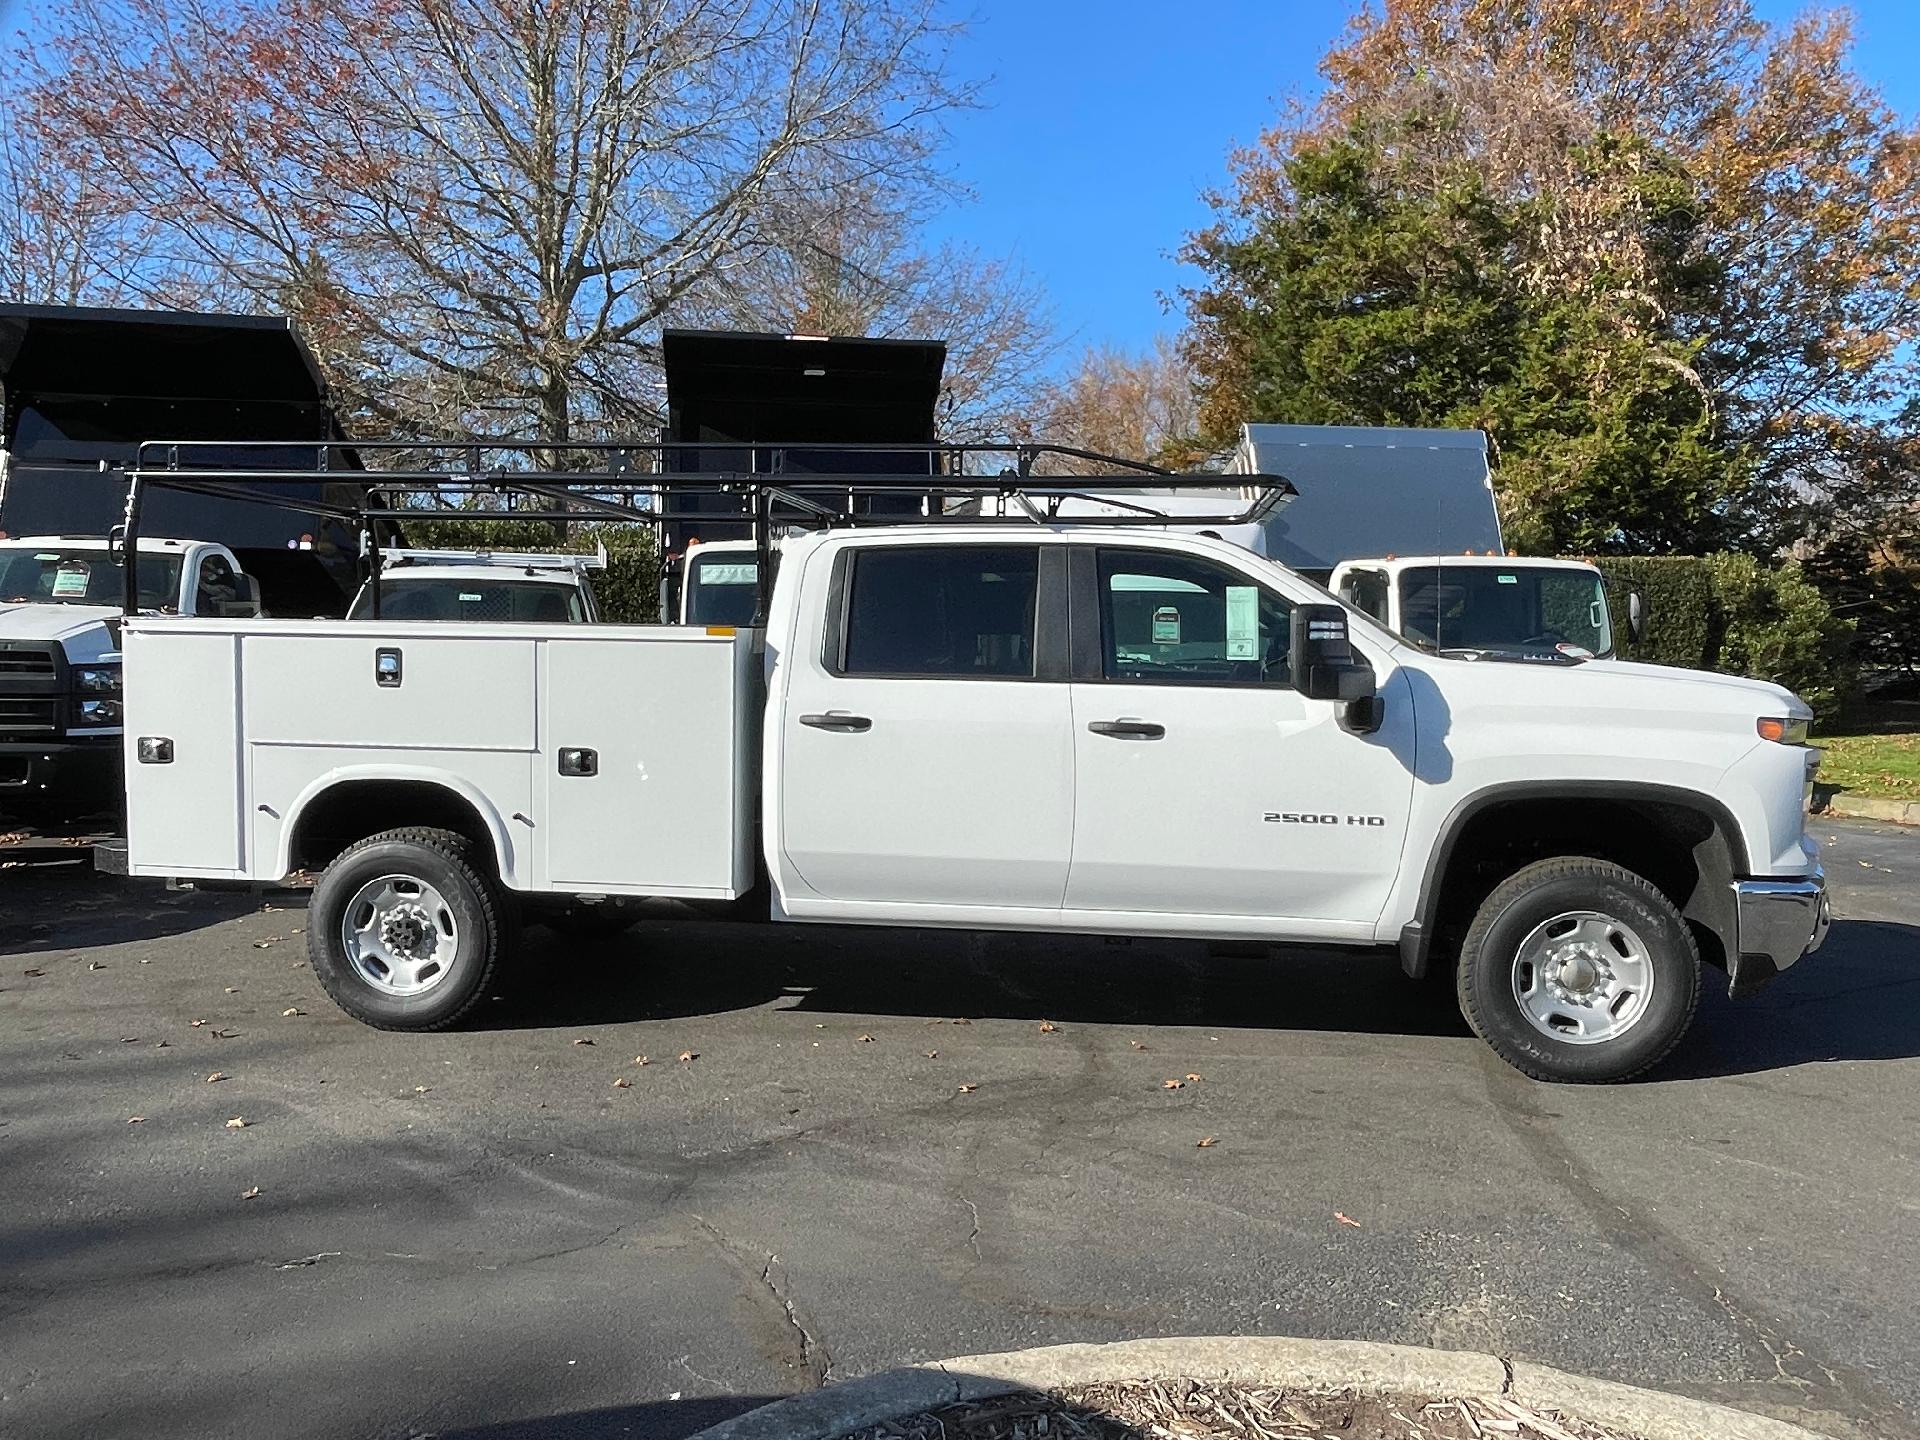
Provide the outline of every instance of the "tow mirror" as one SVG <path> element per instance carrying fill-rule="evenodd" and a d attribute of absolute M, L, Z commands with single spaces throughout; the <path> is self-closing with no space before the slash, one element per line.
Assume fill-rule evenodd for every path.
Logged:
<path fill-rule="evenodd" d="M 259 582 L 253 575 L 237 573 L 234 577 L 234 594 L 216 599 L 212 606 L 212 614 L 224 618 L 259 618 L 262 613 L 262 607 Z"/>
<path fill-rule="evenodd" d="M 1295 606 L 1291 617 L 1290 668 L 1294 684 L 1306 698 L 1335 701 L 1347 705 L 1352 719 L 1363 722 L 1374 711 L 1375 685 L 1372 668 L 1351 650 L 1347 613 L 1343 607 L 1330 604 L 1304 604 Z M 1357 728 L 1375 728 L 1362 722 Z"/>
<path fill-rule="evenodd" d="M 1627 598 L 1628 630 L 1630 641 L 1637 646 L 1642 643 L 1645 638 L 1649 616 L 1649 608 L 1644 592 L 1636 588 L 1630 591 Z"/>

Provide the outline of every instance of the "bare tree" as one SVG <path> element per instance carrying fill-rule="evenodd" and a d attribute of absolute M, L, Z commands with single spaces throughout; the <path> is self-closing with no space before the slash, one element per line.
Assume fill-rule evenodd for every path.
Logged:
<path fill-rule="evenodd" d="M 1172 337 L 1161 335 L 1139 355 L 1109 347 L 1089 348 L 1073 371 L 1052 386 L 1043 405 L 1046 438 L 1111 455 L 1180 467 L 1198 463 L 1204 452 L 1197 439 L 1199 415 L 1193 380 Z"/>
<path fill-rule="evenodd" d="M 784 332 L 946 340 L 948 347 L 941 420 L 942 435 L 962 442 L 1026 434 L 1043 404 L 1046 365 L 1059 346 L 1049 310 L 1038 288 L 1013 262 L 949 244 L 928 250 L 918 242 L 920 193 L 890 194 L 873 184 L 850 188 L 822 185 L 809 193 L 804 204 L 784 207 L 768 218 L 771 243 L 734 277 L 737 282 L 715 320 L 726 325 Z"/>
<path fill-rule="evenodd" d="M 53 136 L 91 149 L 122 210 L 157 222 L 162 262 L 204 272 L 259 307 L 287 310 L 302 320 L 344 398 L 372 423 L 404 433 L 527 434 L 560 442 L 657 420 L 657 334 L 663 319 L 717 313 L 760 259 L 781 247 L 772 222 L 827 186 L 846 192 L 921 194 L 935 184 L 941 113 L 971 97 L 944 78 L 949 32 L 928 0 L 559 0 L 535 6 L 488 0 L 64 0 L 37 65 L 39 120 Z"/>

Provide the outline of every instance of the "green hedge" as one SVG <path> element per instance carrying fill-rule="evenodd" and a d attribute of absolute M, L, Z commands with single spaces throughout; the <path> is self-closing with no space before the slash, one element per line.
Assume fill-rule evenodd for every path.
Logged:
<path fill-rule="evenodd" d="M 454 516 L 405 520 L 402 526 L 407 544 L 414 547 L 499 551 L 590 552 L 603 543 L 608 553 L 606 570 L 592 573 L 590 581 L 604 620 L 615 623 L 654 623 L 658 618 L 659 565 L 652 536 L 642 524 L 573 522 L 564 541 L 557 539 L 554 526 L 546 522 L 514 520 L 481 521 Z"/>
<path fill-rule="evenodd" d="M 1606 577 L 1620 653 L 1628 659 L 1755 677 L 1784 685 L 1808 701 L 1823 718 L 1832 718 L 1850 697 L 1855 677 L 1851 657 L 1853 622 L 1836 619 L 1824 597 L 1792 563 L 1767 568 L 1745 554 L 1720 554 L 1697 557 L 1601 557 L 1594 561 Z M 1637 588 L 1647 599 L 1648 627 L 1644 640 L 1634 645 L 1627 631 L 1627 596 Z"/>

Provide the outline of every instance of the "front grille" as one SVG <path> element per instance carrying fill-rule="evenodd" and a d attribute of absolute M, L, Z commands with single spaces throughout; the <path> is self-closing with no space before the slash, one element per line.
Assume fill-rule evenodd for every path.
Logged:
<path fill-rule="evenodd" d="M 57 728 L 57 701 L 53 699 L 24 699 L 0 697 L 0 736 L 50 733 Z"/>
<path fill-rule="evenodd" d="M 54 657 L 50 652 L 0 650 L 0 675 L 11 675 L 52 676 L 55 672 Z"/>

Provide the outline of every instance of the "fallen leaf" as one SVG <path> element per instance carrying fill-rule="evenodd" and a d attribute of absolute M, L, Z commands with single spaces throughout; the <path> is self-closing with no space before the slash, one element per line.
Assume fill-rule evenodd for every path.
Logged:
<path fill-rule="evenodd" d="M 1343 1213 L 1336 1211 L 1333 1217 L 1341 1224 L 1353 1228 L 1362 1228 L 1361 1223 Z"/>
<path fill-rule="evenodd" d="M 958 1092 L 964 1094 L 973 1093 L 977 1091 L 979 1087 L 976 1083 L 961 1084 L 958 1088 Z"/>
<path fill-rule="evenodd" d="M 38 968 L 30 968 L 23 971 L 23 975 L 30 978 L 39 978 L 45 976 L 45 970 Z"/>
<path fill-rule="evenodd" d="M 224 1072 L 216 1071 L 209 1074 L 206 1078 L 206 1083 L 214 1083 L 222 1081 L 229 1078 Z"/>
<path fill-rule="evenodd" d="M 97 971 L 102 970 L 106 967 L 100 962 L 94 961 L 90 961 L 88 965 L 89 971 Z"/>
<path fill-rule="evenodd" d="M 859 1043 L 874 1043 L 875 1037 L 869 1033 L 863 1033 L 858 1037 Z"/>
<path fill-rule="evenodd" d="M 431 1087 L 421 1086 L 416 1086 L 412 1088 L 416 1094 L 421 1094 L 430 1093 Z"/>
<path fill-rule="evenodd" d="M 631 1082 L 624 1076 L 620 1076 L 615 1078 L 612 1083 L 614 1088 L 630 1088 Z"/>
<path fill-rule="evenodd" d="M 694 1052 L 689 1049 L 680 1053 L 678 1057 L 679 1062 L 684 1063 L 690 1063 L 698 1058 L 698 1052 Z"/>
<path fill-rule="evenodd" d="M 294 935 L 305 934 L 305 927 L 296 927 L 290 932 Z"/>
<path fill-rule="evenodd" d="M 258 1197 L 261 1193 L 259 1186 L 254 1186 L 243 1192 L 240 1197 L 244 1200 L 249 1200 Z"/>
<path fill-rule="evenodd" d="M 637 1066 L 646 1066 L 652 1063 L 649 1056 L 643 1054 L 635 1057 L 633 1064 Z"/>
<path fill-rule="evenodd" d="M 164 1039 L 156 1043 L 156 1048 L 171 1048 L 171 1042 L 167 1041 Z"/>
<path fill-rule="evenodd" d="M 23 831 L 0 833 L 0 845 L 12 845 L 21 843 L 29 838 L 28 833 Z"/>
<path fill-rule="evenodd" d="M 1163 1089 L 1170 1090 L 1176 1090 L 1184 1087 L 1185 1082 L 1178 1079 L 1170 1078 L 1163 1081 Z"/>
<path fill-rule="evenodd" d="M 121 1037 L 121 1043 L 138 1043 L 140 1037 L 134 1036 Z"/>
<path fill-rule="evenodd" d="M 1143 1042 L 1136 1040 L 1130 1040 L 1129 1044 L 1131 1048 L 1137 1051 L 1146 1051 L 1149 1047 Z"/>
<path fill-rule="evenodd" d="M 591 1037 L 580 1037 L 575 1039 L 571 1042 L 577 1046 L 590 1046 L 596 1043 Z"/>
<path fill-rule="evenodd" d="M 215 1038 L 236 1038 L 240 1032 L 230 1029 L 216 1028 L 209 1033 Z"/>
<path fill-rule="evenodd" d="M 1043 1020 L 1038 1027 L 1039 1033 L 1046 1034 L 1057 1033 L 1059 1028 L 1055 1023 L 1048 1020 Z"/>
<path fill-rule="evenodd" d="M 1195 1073 L 1189 1073 L 1185 1075 L 1185 1080 L 1190 1083 L 1200 1083 L 1202 1080 L 1202 1075 Z"/>
<path fill-rule="evenodd" d="M 231 1118 L 226 1121 L 226 1128 L 235 1129 L 247 1128 L 248 1122 L 242 1117 L 237 1116 Z"/>
<path fill-rule="evenodd" d="M 86 837 L 70 836 L 62 839 L 60 843 L 64 846 L 72 848 L 84 847 L 91 843 Z"/>
<path fill-rule="evenodd" d="M 128 1117 L 127 1124 L 135 1124 L 144 1123 L 146 1117 L 138 1115 Z"/>
<path fill-rule="evenodd" d="M 1213 1148 L 1217 1143 L 1216 1138 L 1210 1135 L 1203 1137 L 1196 1142 L 1196 1148 Z"/>
<path fill-rule="evenodd" d="M 152 963 L 151 959 L 147 958 L 142 958 L 137 962 L 142 965 L 147 965 Z"/>
<path fill-rule="evenodd" d="M 970 1019 L 962 1017 L 953 1019 L 951 1023 L 958 1026 L 967 1026 L 973 1023 Z"/>
<path fill-rule="evenodd" d="M 296 1007 L 290 1007 L 282 1012 L 283 1018 L 304 1016 L 307 1013 Z"/>
<path fill-rule="evenodd" d="M 190 1022 L 190 1028 L 199 1028 L 203 1026 L 207 1023 L 204 1019 L 195 1019 Z"/>
<path fill-rule="evenodd" d="M 224 993 L 231 995 L 239 993 L 238 987 L 224 987 Z"/>
<path fill-rule="evenodd" d="M 269 939 L 253 942 L 253 948 L 260 949 L 266 949 L 278 942 L 280 937 L 270 937 Z"/>
<path fill-rule="evenodd" d="M 1872 862 L 1865 860 L 1860 860 L 1856 862 L 1863 868 L 1873 869 Z"/>
<path fill-rule="evenodd" d="M 939 1053 L 936 1049 L 924 1052 L 924 1057 L 931 1060 L 938 1058 Z"/>

